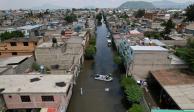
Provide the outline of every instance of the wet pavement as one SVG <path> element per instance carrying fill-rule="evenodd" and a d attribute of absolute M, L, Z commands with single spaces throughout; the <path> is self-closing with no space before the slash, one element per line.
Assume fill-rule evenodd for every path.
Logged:
<path fill-rule="evenodd" d="M 78 83 L 74 86 L 73 91 L 73 93 L 67 112 L 124 112 L 126 111 L 121 103 L 122 93 L 121 88 L 120 90 L 119 78 L 121 74 L 118 69 L 116 63 L 115 65 L 113 61 L 114 51 L 111 47 L 109 47 L 108 48 L 106 34 L 107 36 L 107 29 L 105 24 L 103 23 L 102 25 L 97 27 L 97 32 L 96 30 L 97 36 L 96 40 L 97 38 L 96 44 L 97 50 L 96 55 L 94 60 L 92 61 L 85 60 L 85 61 L 80 74 L 76 82 Z M 112 82 L 106 82 L 95 80 L 93 75 L 97 73 L 102 74 L 112 73 L 113 77 L 114 78 Z M 105 92 L 105 88 L 109 88 L 110 90 L 109 92 Z M 80 89 L 81 87 L 83 91 L 83 95 L 81 95 Z"/>

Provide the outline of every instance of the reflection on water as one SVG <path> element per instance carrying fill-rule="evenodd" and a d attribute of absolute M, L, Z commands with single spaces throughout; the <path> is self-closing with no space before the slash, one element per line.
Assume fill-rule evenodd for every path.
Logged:
<path fill-rule="evenodd" d="M 96 45 L 97 49 L 96 55 L 94 61 L 89 61 L 85 60 L 82 71 L 81 72 L 77 80 L 77 85 L 74 86 L 73 93 L 68 109 L 68 112 L 125 112 L 125 111 L 121 103 L 122 95 L 121 88 L 120 90 L 119 80 L 120 74 L 116 64 L 114 64 L 113 60 L 113 56 L 114 52 L 111 47 L 107 47 L 107 40 L 106 36 L 107 34 L 107 30 L 106 26 L 103 22 L 102 25 L 97 27 L 97 41 Z M 102 74 L 112 73 L 113 75 L 114 80 L 111 82 L 106 82 L 98 81 L 93 79 L 93 75 L 97 73 Z M 110 88 L 110 92 L 105 92 L 105 88 Z M 80 94 L 80 88 L 82 88 L 83 95 Z"/>

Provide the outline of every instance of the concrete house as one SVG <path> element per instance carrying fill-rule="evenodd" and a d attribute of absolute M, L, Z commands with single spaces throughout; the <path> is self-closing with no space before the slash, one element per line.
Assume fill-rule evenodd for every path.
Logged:
<path fill-rule="evenodd" d="M 49 108 L 53 108 L 58 112 L 65 112 L 69 103 L 72 93 L 72 89 L 73 85 L 72 82 L 73 79 L 73 75 L 69 74 L 65 74 L 67 75 L 1 75 L 0 78 L 0 94 L 1 98 L 3 98 L 4 103 L 7 109 L 34 109 Z"/>
<path fill-rule="evenodd" d="M 68 72 L 72 72 L 74 75 L 78 75 L 79 73 L 80 66 L 83 62 L 84 58 L 83 46 L 82 41 L 83 43 L 83 39 L 79 37 L 75 37 L 71 38 L 67 41 L 65 43 L 63 42 L 59 42 L 58 41 L 57 46 L 54 47 L 52 42 L 46 42 L 41 44 L 36 48 L 35 53 L 36 61 L 40 64 L 44 65 L 51 69 L 51 73 L 56 74 L 64 74 Z"/>

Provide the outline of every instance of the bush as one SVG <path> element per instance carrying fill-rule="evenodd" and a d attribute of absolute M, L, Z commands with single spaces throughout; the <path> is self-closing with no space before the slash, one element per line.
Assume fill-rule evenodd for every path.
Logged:
<path fill-rule="evenodd" d="M 131 106 L 133 107 L 129 109 L 128 112 L 144 112 L 144 108 L 140 105 L 139 104 L 135 104 Z"/>
<path fill-rule="evenodd" d="M 123 76 L 121 80 L 121 86 L 123 87 L 125 94 L 125 96 L 129 102 L 135 103 L 139 103 L 142 97 L 143 97 L 143 93 L 142 89 L 138 86 L 135 80 L 131 77 L 125 77 Z"/>
<path fill-rule="evenodd" d="M 125 88 L 126 87 L 130 85 L 135 85 L 136 83 L 137 82 L 130 77 L 123 76 L 121 80 L 121 86 Z"/>
<path fill-rule="evenodd" d="M 85 55 L 84 55 L 86 59 L 94 59 L 94 56 L 96 52 L 96 50 L 95 46 L 89 45 L 85 50 Z"/>
<path fill-rule="evenodd" d="M 119 65 L 120 65 L 124 62 L 123 61 L 121 56 L 117 54 L 117 55 L 114 56 L 114 62 Z"/>
<path fill-rule="evenodd" d="M 96 39 L 93 37 L 89 40 L 89 44 L 95 46 L 96 44 Z"/>
<path fill-rule="evenodd" d="M 135 103 L 139 103 L 143 95 L 143 92 L 141 88 L 136 85 L 129 85 L 131 86 L 127 86 L 125 89 L 125 92 L 127 96 L 128 100 L 129 101 Z"/>
<path fill-rule="evenodd" d="M 34 62 L 32 65 L 32 69 L 36 71 L 39 71 L 40 69 L 40 65 Z"/>
<path fill-rule="evenodd" d="M 190 70 L 194 72 L 194 40 L 189 39 L 186 47 L 182 48 L 180 48 L 176 49 L 176 53 L 175 54 L 185 61 L 189 66 L 190 69 L 192 69 Z"/>

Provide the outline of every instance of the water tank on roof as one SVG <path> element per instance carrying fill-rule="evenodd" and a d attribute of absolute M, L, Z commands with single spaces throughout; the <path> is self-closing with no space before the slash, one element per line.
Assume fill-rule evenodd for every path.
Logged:
<path fill-rule="evenodd" d="M 149 44 L 150 43 L 150 39 L 148 38 L 144 38 L 144 40 L 143 40 L 145 44 Z"/>

